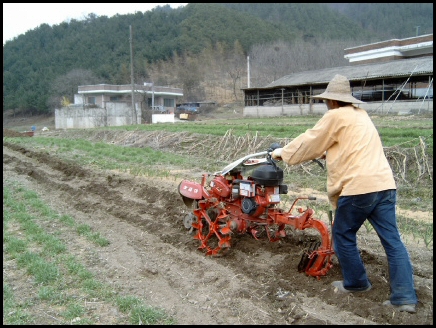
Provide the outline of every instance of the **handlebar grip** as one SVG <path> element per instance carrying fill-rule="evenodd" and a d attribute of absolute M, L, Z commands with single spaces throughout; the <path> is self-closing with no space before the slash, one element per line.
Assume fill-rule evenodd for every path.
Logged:
<path fill-rule="evenodd" d="M 317 159 L 313 159 L 312 162 L 314 162 L 318 164 L 323 170 L 325 169 L 324 165 Z"/>

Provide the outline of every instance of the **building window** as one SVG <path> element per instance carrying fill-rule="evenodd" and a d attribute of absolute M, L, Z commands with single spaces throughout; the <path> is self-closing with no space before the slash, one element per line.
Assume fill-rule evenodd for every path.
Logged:
<path fill-rule="evenodd" d="M 175 107 L 175 99 L 168 98 L 164 98 L 164 106 L 167 107 Z"/>
<path fill-rule="evenodd" d="M 110 96 L 110 101 L 117 101 L 121 100 L 121 97 L 119 96 Z"/>
<path fill-rule="evenodd" d="M 96 104 L 96 97 L 88 97 L 88 104 Z"/>

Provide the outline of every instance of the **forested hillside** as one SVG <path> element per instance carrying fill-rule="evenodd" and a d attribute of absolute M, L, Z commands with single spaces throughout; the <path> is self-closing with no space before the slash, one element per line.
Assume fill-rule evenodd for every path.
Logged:
<path fill-rule="evenodd" d="M 242 100 L 241 88 L 247 86 L 247 55 L 250 59 L 250 86 L 262 86 L 284 75 L 300 71 L 348 65 L 343 56 L 343 50 L 348 47 L 393 38 L 414 37 L 418 24 L 420 34 L 433 33 L 433 4 L 417 4 L 335 4 L 291 3 L 231 4 L 212 4 L 194 3 L 174 9 L 168 6 L 161 6 L 149 11 L 111 17 L 90 15 L 84 20 L 73 20 L 52 26 L 44 24 L 6 43 L 3 47 L 3 110 L 15 109 L 17 113 L 33 114 L 50 113 L 64 101 L 72 101 L 78 85 L 96 83 L 130 84 L 130 41 L 132 41 L 135 83 L 152 82 L 156 84 L 183 88 L 186 100 L 199 100 L 208 99 L 226 103 Z M 132 40 L 130 40 L 130 25 L 132 29 Z"/>
<path fill-rule="evenodd" d="M 245 12 L 271 22 L 280 22 L 292 29 L 300 32 L 302 36 L 310 37 L 336 39 L 353 37 L 360 40 L 374 34 L 381 40 L 395 38 L 406 38 L 415 36 L 419 25 L 419 35 L 433 33 L 433 3 L 328 3 L 324 4 L 312 3 L 307 4 L 295 3 L 263 3 L 259 4 L 249 3 L 222 3 L 221 5 L 238 11 Z"/>

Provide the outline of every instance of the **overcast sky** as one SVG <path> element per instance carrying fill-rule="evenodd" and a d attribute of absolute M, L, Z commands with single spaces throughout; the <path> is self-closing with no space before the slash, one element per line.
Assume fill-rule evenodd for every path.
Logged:
<path fill-rule="evenodd" d="M 98 16 L 105 16 L 110 17 L 117 14 L 123 15 L 124 14 L 134 13 L 138 11 L 143 12 L 150 10 L 155 7 L 166 5 L 166 3 L 3 3 L 3 44 L 17 36 L 35 28 L 45 23 L 51 26 L 73 19 L 80 20 L 92 13 Z M 188 3 L 167 3 L 173 8 L 186 5 Z"/>

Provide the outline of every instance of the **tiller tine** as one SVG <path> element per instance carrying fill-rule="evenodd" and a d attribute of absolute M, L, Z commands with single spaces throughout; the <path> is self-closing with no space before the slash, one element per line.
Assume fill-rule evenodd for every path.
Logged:
<path fill-rule="evenodd" d="M 197 234 L 192 238 L 195 239 L 201 240 L 201 234 L 198 230 Z"/>
<path fill-rule="evenodd" d="M 284 238 L 286 235 L 286 234 L 285 230 L 281 229 L 282 230 L 278 230 L 276 233 L 276 237 L 280 238 Z"/>
<path fill-rule="evenodd" d="M 207 256 L 213 256 L 218 257 L 224 255 L 224 251 L 229 249 L 230 247 L 230 237 L 228 237 L 221 239 L 219 242 L 219 246 L 213 249 L 208 249 L 208 251 L 206 253 Z"/>
<path fill-rule="evenodd" d="M 221 229 L 220 228 L 220 233 L 224 235 L 230 234 L 232 231 L 230 228 L 230 227 L 227 226 L 225 227 Z"/>
<path fill-rule="evenodd" d="M 281 237 L 277 237 L 277 232 L 275 237 L 272 236 L 270 231 L 269 231 L 268 227 L 265 227 L 265 230 L 268 238 L 270 242 L 275 242 L 281 239 L 279 238 Z"/>
<path fill-rule="evenodd" d="M 210 250 L 206 252 L 206 256 L 215 256 L 219 254 L 219 249 L 212 249 L 214 250 Z"/>
<path fill-rule="evenodd" d="M 313 263 L 316 260 L 317 254 L 313 252 L 322 244 L 318 241 L 314 241 L 310 246 L 303 254 L 301 259 L 298 265 L 298 272 L 305 272 Z"/>
<path fill-rule="evenodd" d="M 259 240 L 259 237 L 258 239 L 257 235 L 259 232 L 259 231 L 253 228 L 252 228 L 250 229 L 249 230 L 249 231 L 253 237 L 254 238 L 257 240 Z"/>
<path fill-rule="evenodd" d="M 308 275 L 316 277 L 318 280 L 322 276 L 326 275 L 333 265 L 330 258 L 334 253 L 333 249 L 328 249 L 320 248 L 321 242 L 317 241 L 312 243 L 308 250 L 303 254 L 301 259 L 298 265 L 298 272 L 304 272 Z"/>

